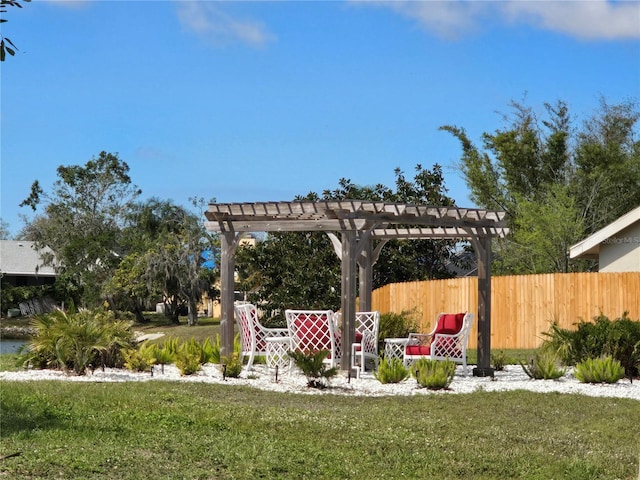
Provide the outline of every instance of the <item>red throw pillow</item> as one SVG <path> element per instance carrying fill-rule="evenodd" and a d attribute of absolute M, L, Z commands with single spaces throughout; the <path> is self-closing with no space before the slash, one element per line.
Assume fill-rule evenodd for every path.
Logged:
<path fill-rule="evenodd" d="M 438 322 L 438 327 L 434 333 L 451 334 L 455 334 L 459 333 L 463 326 L 464 312 L 459 314 L 445 314 L 441 316 Z"/>

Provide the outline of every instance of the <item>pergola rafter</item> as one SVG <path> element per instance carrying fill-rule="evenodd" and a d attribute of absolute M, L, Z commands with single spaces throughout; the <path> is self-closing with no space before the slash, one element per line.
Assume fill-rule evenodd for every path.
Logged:
<path fill-rule="evenodd" d="M 504 222 L 505 212 L 452 207 L 445 207 L 359 200 L 338 201 L 314 201 L 210 204 L 206 213 L 207 229 L 221 234 L 221 344 L 223 356 L 233 351 L 234 326 L 233 317 L 235 254 L 241 236 L 248 232 L 281 232 L 320 231 L 328 233 L 342 266 L 341 298 L 343 355 L 340 367 L 345 370 L 351 367 L 351 344 L 355 336 L 356 264 L 359 268 L 360 302 L 361 311 L 371 309 L 372 269 L 384 244 L 391 239 L 450 239 L 469 240 L 476 251 L 478 260 L 478 366 L 473 370 L 476 376 L 493 375 L 490 365 L 491 297 L 491 241 L 493 237 L 504 237 L 508 232 Z"/>

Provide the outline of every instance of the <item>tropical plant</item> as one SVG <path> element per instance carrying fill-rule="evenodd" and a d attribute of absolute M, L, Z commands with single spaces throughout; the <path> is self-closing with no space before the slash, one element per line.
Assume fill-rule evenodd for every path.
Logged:
<path fill-rule="evenodd" d="M 59 309 L 51 313 L 36 316 L 32 324 L 37 333 L 28 345 L 21 361 L 37 368 L 57 368 L 83 375 L 87 368 L 122 366 L 121 350 L 133 346 L 133 336 L 128 322 L 114 321 L 112 313 L 101 310 L 81 310 L 77 312 L 66 312 Z"/>
<path fill-rule="evenodd" d="M 155 359 L 155 364 L 161 365 L 161 373 L 165 374 L 164 373 L 164 366 L 175 362 L 175 353 L 173 352 L 163 344 L 163 345 L 154 344 L 151 346 L 153 358 Z"/>
<path fill-rule="evenodd" d="M 189 350 L 188 348 L 180 348 L 177 353 L 175 357 L 175 364 L 178 369 L 182 375 L 191 375 L 201 370 L 201 366 L 199 354 Z"/>
<path fill-rule="evenodd" d="M 299 368 L 305 376 L 307 380 L 307 385 L 312 388 L 325 388 L 332 377 L 338 374 L 338 367 L 328 367 L 324 360 L 328 358 L 330 352 L 326 350 L 319 350 L 317 351 L 297 351 L 289 352 L 289 355 L 293 360 L 297 368 Z"/>
<path fill-rule="evenodd" d="M 574 365 L 588 359 L 608 355 L 619 361 L 625 370 L 625 374 L 629 379 L 640 375 L 640 321 L 634 321 L 628 317 L 628 313 L 624 312 L 622 316 L 612 321 L 602 313 L 594 318 L 592 322 L 579 321 L 574 330 L 562 328 L 555 323 L 551 325 L 549 331 L 544 333 L 546 339 L 541 348 L 550 351 L 557 355 L 565 365 Z"/>
<path fill-rule="evenodd" d="M 561 367 L 558 357 L 551 352 L 540 350 L 539 349 L 530 360 L 528 364 L 522 362 L 520 363 L 525 373 L 532 379 L 556 379 L 561 377 L 566 373 L 566 369 Z"/>
<path fill-rule="evenodd" d="M 216 339 L 212 342 L 210 337 L 208 337 L 203 341 L 202 346 L 202 357 L 203 363 L 211 363 L 220 364 L 220 335 L 216 335 Z"/>
<path fill-rule="evenodd" d="M 373 372 L 374 377 L 383 384 L 394 383 L 399 383 L 409 377 L 410 373 L 408 368 L 403 363 L 402 359 L 396 358 L 380 358 L 378 369 Z"/>
<path fill-rule="evenodd" d="M 625 376 L 625 372 L 624 368 L 619 361 L 610 356 L 604 356 L 597 358 L 589 358 L 577 364 L 574 371 L 574 375 L 581 383 L 605 383 L 610 384 L 615 383 Z"/>
<path fill-rule="evenodd" d="M 152 355 L 153 348 L 145 347 L 141 346 L 139 349 L 133 348 L 123 350 L 124 366 L 129 370 L 139 372 L 151 372 L 156 360 Z"/>
<path fill-rule="evenodd" d="M 456 366 L 454 361 L 448 360 L 442 361 L 425 358 L 421 358 L 411 366 L 411 374 L 416 380 L 419 386 L 434 390 L 447 389 L 453 381 Z"/>
<path fill-rule="evenodd" d="M 243 364 L 241 360 L 241 357 L 238 351 L 234 351 L 233 354 L 221 358 L 221 362 L 220 367 L 224 377 L 234 378 L 238 378 L 240 375 L 242 370 Z"/>
<path fill-rule="evenodd" d="M 503 371 L 508 361 L 507 357 L 503 350 L 496 352 L 491 352 L 491 363 L 495 371 Z"/>

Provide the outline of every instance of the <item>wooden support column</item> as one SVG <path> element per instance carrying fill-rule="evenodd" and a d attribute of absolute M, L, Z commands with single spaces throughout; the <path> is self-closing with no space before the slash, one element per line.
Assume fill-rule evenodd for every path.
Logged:
<path fill-rule="evenodd" d="M 358 279 L 359 283 L 358 296 L 359 300 L 358 311 L 371 311 L 372 301 L 373 264 L 372 259 L 373 254 L 372 247 L 372 242 L 371 238 L 367 238 L 363 243 L 361 252 L 358 258 L 358 264 L 359 270 Z"/>
<path fill-rule="evenodd" d="M 491 244 L 492 238 L 488 235 L 477 238 L 473 243 L 476 250 L 478 261 L 478 330 L 477 353 L 477 367 L 473 369 L 473 375 L 478 377 L 493 376 L 495 371 L 491 366 L 490 358 L 491 336 L 491 265 L 492 257 Z"/>
<path fill-rule="evenodd" d="M 342 347 L 341 370 L 349 371 L 351 367 L 351 346 L 355 339 L 356 288 L 356 244 L 357 242 L 356 231 L 348 230 L 341 233 L 342 242 L 341 265 L 342 272 L 341 293 L 342 333 Z"/>
<path fill-rule="evenodd" d="M 235 279 L 234 275 L 235 269 L 235 254 L 239 243 L 240 235 L 236 235 L 233 231 L 225 231 L 220 235 L 221 245 L 220 274 L 221 288 L 220 300 L 221 304 L 221 319 L 220 324 L 221 346 L 220 357 L 230 356 L 234 351 L 234 297 Z"/>

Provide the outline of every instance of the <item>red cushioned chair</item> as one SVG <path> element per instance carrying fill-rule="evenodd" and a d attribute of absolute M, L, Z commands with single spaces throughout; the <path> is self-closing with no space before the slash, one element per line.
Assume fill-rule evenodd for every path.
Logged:
<path fill-rule="evenodd" d="M 290 309 L 285 311 L 290 340 L 290 351 L 310 352 L 314 353 L 321 350 L 327 350 L 329 354 L 325 362 L 329 363 L 330 367 L 337 366 L 341 356 L 341 337 L 334 316 L 334 312 L 330 310 L 292 310 Z"/>
<path fill-rule="evenodd" d="M 463 365 L 464 374 L 467 375 L 467 360 L 466 356 L 467 342 L 474 314 L 467 312 L 455 314 L 440 313 L 437 318 L 436 325 L 432 332 L 427 334 L 411 333 L 405 347 L 403 360 L 406 367 L 420 358 L 429 358 L 435 360 L 444 360 L 448 359 Z"/>

